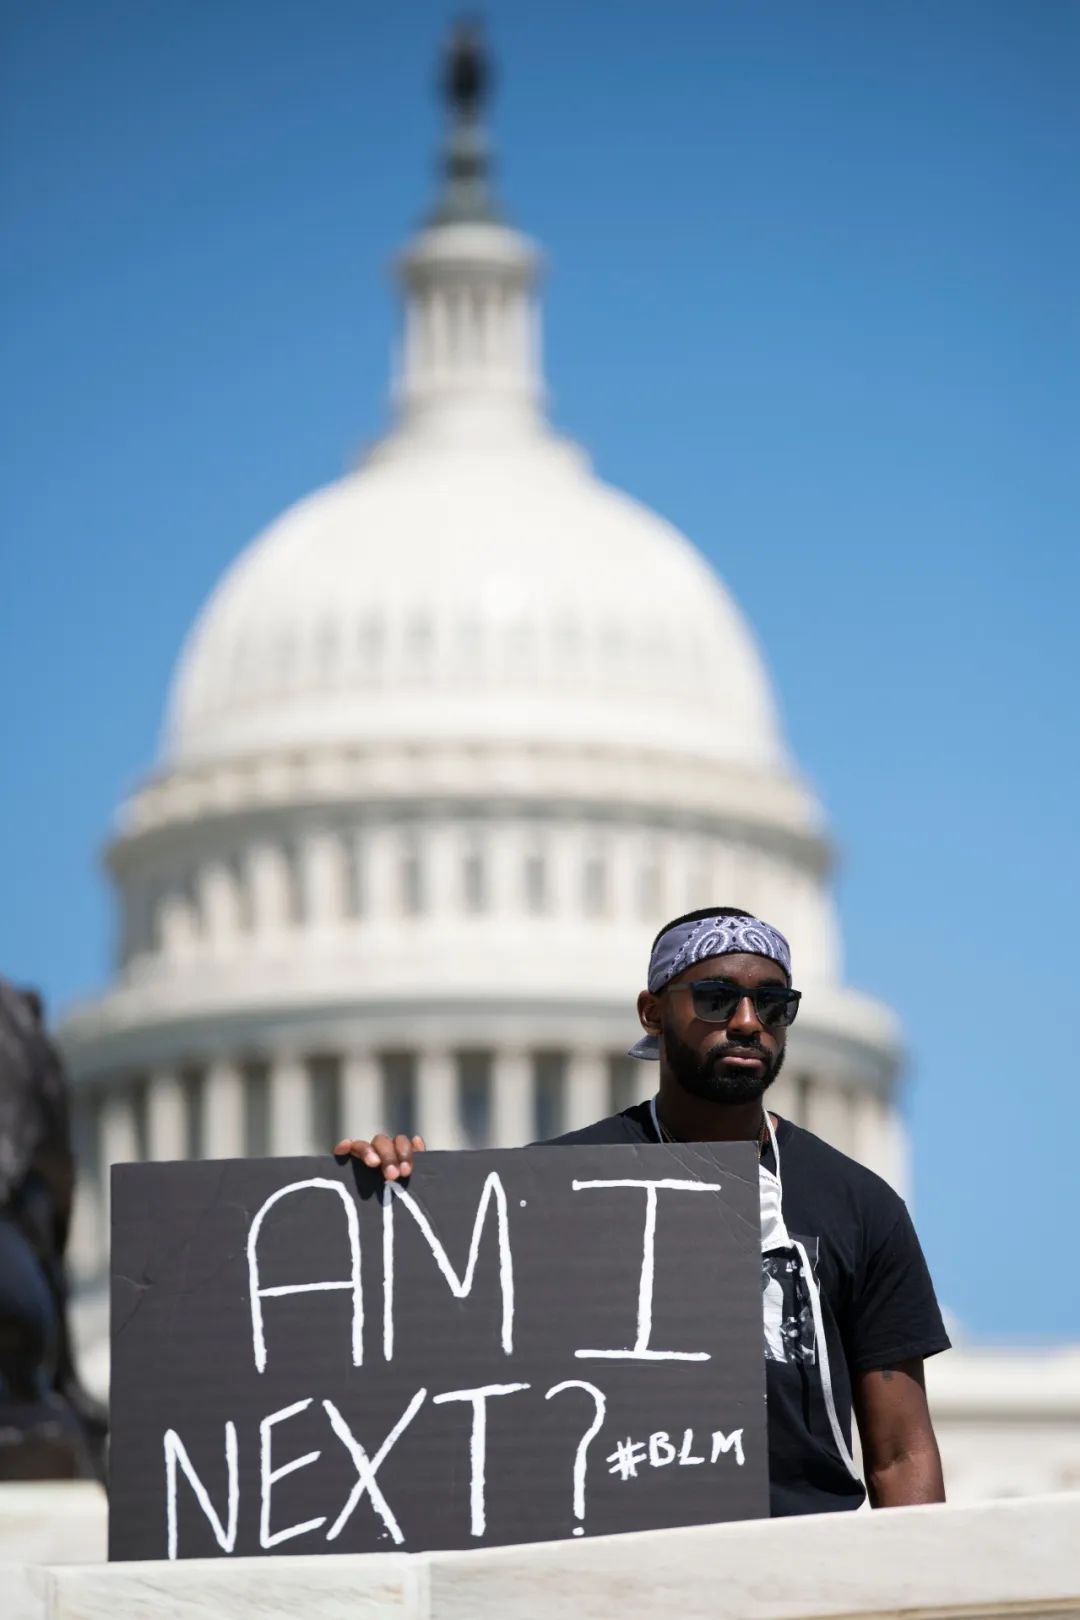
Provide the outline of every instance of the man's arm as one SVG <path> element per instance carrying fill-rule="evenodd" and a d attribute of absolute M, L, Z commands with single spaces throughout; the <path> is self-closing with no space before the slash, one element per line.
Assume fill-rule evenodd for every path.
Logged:
<path fill-rule="evenodd" d="M 927 1403 L 922 1359 L 914 1359 L 855 1374 L 854 1405 L 861 1441 L 868 1494 L 873 1508 L 944 1502 L 945 1494 L 940 1457 Z"/>

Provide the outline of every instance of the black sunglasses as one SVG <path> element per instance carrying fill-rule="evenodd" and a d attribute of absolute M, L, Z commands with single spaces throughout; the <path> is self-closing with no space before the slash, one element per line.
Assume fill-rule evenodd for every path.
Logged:
<path fill-rule="evenodd" d="M 703 1021 L 721 1023 L 729 1021 L 744 997 L 750 998 L 759 1022 L 765 1027 L 785 1027 L 793 1024 L 801 997 L 800 991 L 779 985 L 766 985 L 750 990 L 725 980 L 700 980 L 666 986 L 670 990 L 685 990 L 691 994 L 695 1017 Z"/>

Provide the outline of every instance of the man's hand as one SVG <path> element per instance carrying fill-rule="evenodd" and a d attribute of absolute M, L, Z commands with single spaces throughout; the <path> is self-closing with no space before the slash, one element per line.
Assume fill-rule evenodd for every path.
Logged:
<path fill-rule="evenodd" d="M 874 1508 L 944 1502 L 945 1494 L 940 1458 L 926 1399 L 922 1359 L 916 1359 L 858 1373 L 855 1378 L 854 1403 L 862 1445 L 867 1491 Z"/>
<path fill-rule="evenodd" d="M 419 1135 L 411 1137 L 401 1134 L 394 1137 L 380 1133 L 370 1139 L 343 1139 L 334 1150 L 335 1156 L 354 1156 L 373 1169 L 381 1169 L 384 1179 L 392 1182 L 409 1176 L 412 1172 L 414 1155 L 425 1150 L 425 1143 Z"/>

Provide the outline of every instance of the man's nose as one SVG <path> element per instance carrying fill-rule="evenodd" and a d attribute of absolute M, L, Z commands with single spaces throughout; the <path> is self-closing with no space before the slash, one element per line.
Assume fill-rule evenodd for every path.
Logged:
<path fill-rule="evenodd" d="M 763 1027 L 758 1017 L 752 997 L 748 994 L 743 994 L 729 1020 L 727 1026 L 729 1035 L 739 1034 L 752 1035 L 760 1034 Z"/>

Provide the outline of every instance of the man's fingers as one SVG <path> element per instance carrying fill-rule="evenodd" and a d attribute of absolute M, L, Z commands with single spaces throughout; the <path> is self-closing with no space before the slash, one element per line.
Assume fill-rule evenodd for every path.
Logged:
<path fill-rule="evenodd" d="M 411 1137 L 401 1134 L 393 1138 L 385 1133 L 378 1133 L 371 1139 L 343 1139 L 334 1150 L 336 1155 L 356 1157 L 372 1169 L 381 1169 L 384 1179 L 393 1181 L 411 1174 L 414 1153 L 426 1150 L 423 1138 L 418 1135 Z"/>
<path fill-rule="evenodd" d="M 406 1177 L 411 1174 L 412 1166 L 413 1145 L 409 1137 L 400 1133 L 394 1140 L 394 1147 L 397 1152 L 399 1172 L 402 1177 Z"/>
<path fill-rule="evenodd" d="M 371 1146 L 377 1158 L 372 1167 L 381 1169 L 385 1180 L 396 1180 L 398 1175 L 398 1155 L 395 1142 L 387 1133 L 379 1133 L 372 1140 Z"/>
<path fill-rule="evenodd" d="M 377 1168 L 381 1161 L 371 1142 L 366 1139 L 354 1139 L 344 1138 L 333 1150 L 335 1156 L 352 1156 L 361 1160 L 372 1168 Z"/>

